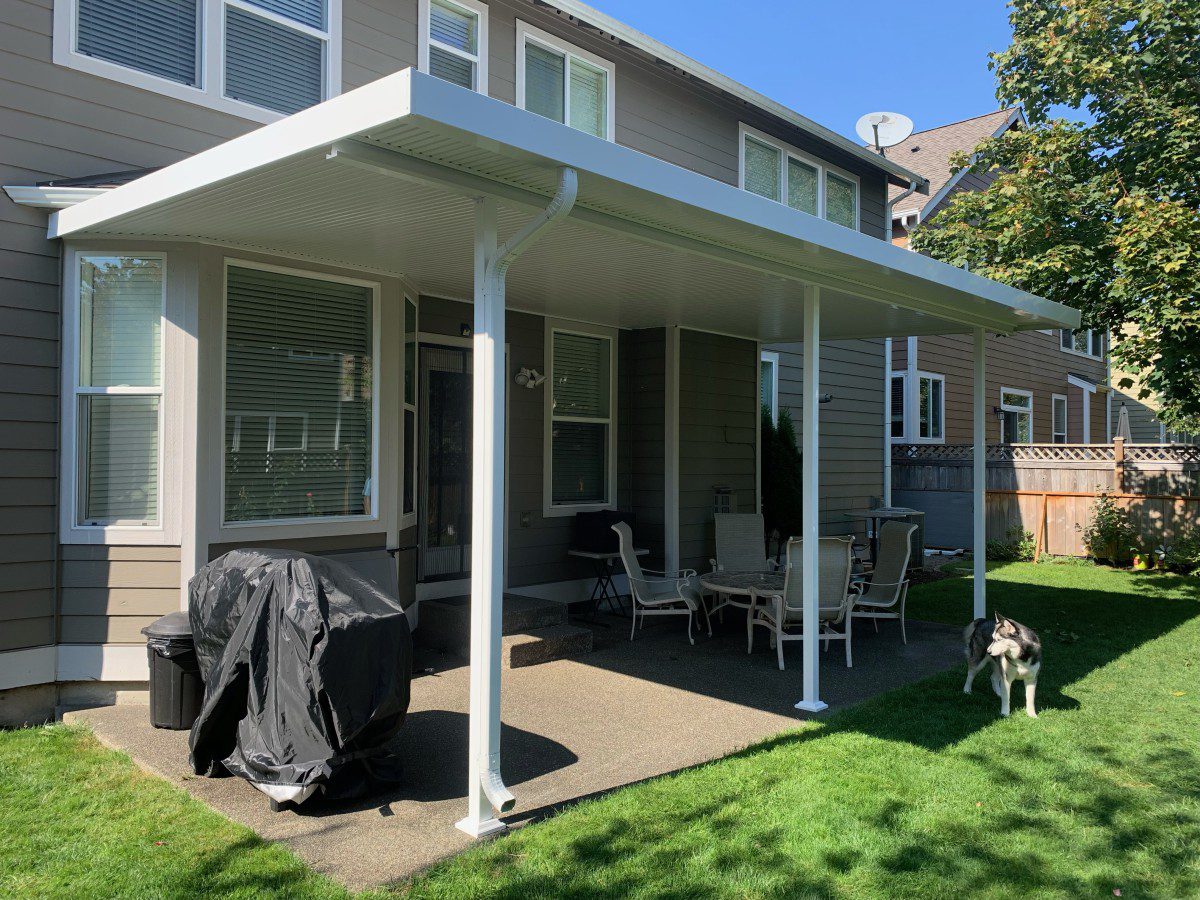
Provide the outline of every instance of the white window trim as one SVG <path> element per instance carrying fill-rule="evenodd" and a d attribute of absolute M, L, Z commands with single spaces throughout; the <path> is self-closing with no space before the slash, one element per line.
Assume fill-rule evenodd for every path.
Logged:
<path fill-rule="evenodd" d="M 456 48 L 431 38 L 431 0 L 419 0 L 418 37 L 418 71 L 429 73 L 429 52 L 431 43 L 441 49 L 463 59 L 474 63 L 476 76 L 475 91 L 485 95 L 489 95 L 488 66 L 489 53 L 488 48 L 488 18 L 489 6 L 476 0 L 442 0 L 446 5 L 457 7 L 465 13 L 476 15 L 478 22 L 478 53 L 476 58 Z"/>
<path fill-rule="evenodd" d="M 218 508 L 221 537 L 247 529 L 278 529 L 280 537 L 291 537 L 293 532 L 338 523 L 364 524 L 383 522 L 379 500 L 381 441 L 380 415 L 382 386 L 381 375 L 382 321 L 381 282 L 332 275 L 324 272 L 267 264 L 228 256 L 222 266 L 220 353 L 220 468 Z M 372 455 L 370 475 L 370 514 L 331 516 L 312 516 L 288 518 L 226 521 L 225 496 L 226 463 L 223 431 L 228 415 L 226 391 L 227 384 L 228 272 L 231 267 L 244 268 L 295 276 L 314 280 L 368 287 L 372 292 Z M 315 534 L 327 534 L 335 532 L 317 530 Z"/>
<path fill-rule="evenodd" d="M 769 405 L 773 425 L 778 423 L 779 405 L 779 352 L 763 350 L 760 354 L 760 373 L 762 361 L 771 365 L 771 378 L 770 393 L 771 401 Z M 760 384 L 759 397 L 762 393 Z"/>
<path fill-rule="evenodd" d="M 1098 332 L 1101 333 L 1101 346 L 1104 346 L 1106 336 L 1101 329 L 1058 329 L 1059 349 L 1063 352 L 1088 359 L 1097 360 L 1103 360 L 1105 356 L 1091 353 L 1090 348 L 1093 342 L 1093 335 Z M 1068 333 L 1072 334 L 1072 343 L 1074 334 L 1076 331 L 1084 331 L 1088 332 L 1088 342 L 1089 352 L 1082 352 L 1075 349 L 1073 345 L 1069 347 L 1063 346 L 1062 339 L 1064 333 Z"/>
<path fill-rule="evenodd" d="M 854 207 L 854 231 L 861 230 L 861 181 L 859 177 L 845 170 L 822 161 L 782 141 L 743 122 L 739 122 L 738 167 L 738 187 L 745 191 L 745 151 L 747 136 L 780 151 L 780 185 L 781 197 L 774 201 L 787 207 L 787 161 L 789 157 L 818 169 L 818 217 L 826 220 L 826 177 L 829 172 L 855 184 L 856 200 Z"/>
<path fill-rule="evenodd" d="M 569 82 L 570 58 L 574 57 L 607 73 L 607 133 L 604 138 L 615 143 L 616 108 L 615 104 L 616 82 L 616 72 L 614 63 L 533 26 L 517 18 L 516 23 L 516 106 L 525 110 L 525 50 L 527 42 L 531 41 L 567 57 L 566 76 Z M 565 86 L 564 109 L 564 124 L 570 127 L 570 88 Z"/>
<path fill-rule="evenodd" d="M 419 468 L 418 461 L 421 450 L 419 443 L 420 430 L 419 425 L 420 382 L 419 365 L 419 349 L 421 341 L 420 322 L 420 305 L 416 294 L 403 291 L 401 298 L 400 324 L 401 332 L 400 343 L 401 347 L 399 396 L 400 400 L 400 444 L 398 458 L 402 469 L 406 450 L 409 444 L 410 437 L 407 433 L 405 412 L 412 412 L 414 432 L 411 438 L 413 449 L 411 464 L 411 475 L 413 487 L 413 507 L 411 512 L 404 512 L 404 474 L 402 470 L 397 488 L 397 529 L 403 530 L 415 527 L 418 523 L 420 500 Z M 408 347 L 405 319 L 409 302 L 414 306 L 415 318 L 412 349 L 416 357 L 413 361 L 413 403 L 407 402 L 405 395 L 405 381 Z"/>
<path fill-rule="evenodd" d="M 572 516 L 579 512 L 586 512 L 617 508 L 617 353 L 618 333 L 617 329 L 589 325 L 582 323 L 546 318 L 544 330 L 544 356 L 548 379 L 544 386 L 543 506 L 543 517 L 559 517 Z M 607 473 L 608 498 L 606 502 L 570 504 L 553 502 L 553 430 L 555 419 L 553 412 L 553 385 L 554 381 L 553 340 L 555 332 L 602 338 L 609 340 L 610 358 L 609 419 L 586 419 L 592 423 L 604 423 L 608 424 Z"/>
<path fill-rule="evenodd" d="M 1027 413 L 1030 418 L 1030 440 L 1024 443 L 1034 444 L 1034 423 L 1033 416 L 1034 408 L 1033 391 L 1008 387 L 1001 387 L 999 396 L 1000 402 L 1000 409 L 1004 412 L 1011 412 L 1021 414 Z M 1011 394 L 1028 397 L 1029 401 L 1028 407 L 1021 407 L 1005 404 L 1004 399 L 1004 394 Z M 1015 444 L 1019 442 L 1010 440 L 1002 440 L 1002 443 Z M 1008 437 L 1003 432 L 1003 423 L 1001 423 L 1002 439 Z"/>
<path fill-rule="evenodd" d="M 1063 439 L 1062 443 L 1068 443 L 1069 429 L 1069 411 L 1070 405 L 1067 395 L 1054 393 L 1056 394 L 1052 394 L 1051 415 L 1051 443 L 1057 443 L 1056 439 L 1060 434 Z M 1063 407 L 1062 431 L 1055 430 L 1055 415 L 1056 405 L 1058 401 L 1062 401 Z"/>
<path fill-rule="evenodd" d="M 945 409 L 946 390 L 945 385 L 945 376 L 941 374 L 923 371 L 916 371 L 917 387 L 916 393 L 917 405 L 912 411 L 913 419 L 910 427 L 906 409 L 905 433 L 912 431 L 908 442 L 916 444 L 944 444 L 946 428 Z M 921 382 L 926 379 L 941 382 L 940 402 L 939 409 L 941 426 L 941 435 L 937 437 L 920 437 L 920 390 Z"/>
<path fill-rule="evenodd" d="M 178 318 L 177 298 L 169 288 L 171 273 L 166 252 L 139 250 L 135 248 L 93 249 L 69 247 L 64 251 L 63 305 L 64 315 L 60 403 L 61 431 L 60 475 L 62 488 L 59 516 L 61 542 L 65 544 L 116 545 L 176 545 L 180 543 L 181 483 L 178 454 L 183 374 L 182 335 L 170 324 Z M 120 256 L 161 260 L 163 268 L 163 303 L 160 324 L 160 382 L 157 391 L 146 388 L 79 389 L 80 315 L 80 259 L 88 257 L 107 257 Z M 159 396 L 158 485 L 158 522 L 151 525 L 120 523 L 97 525 L 79 524 L 80 467 L 79 397 L 85 394 Z"/>
<path fill-rule="evenodd" d="M 54 0 L 53 63 L 92 75 L 260 123 L 269 123 L 284 118 L 284 114 L 224 96 L 224 79 L 225 7 L 234 7 L 324 41 L 324 83 L 322 101 L 341 94 L 342 72 L 342 0 L 327 0 L 328 31 L 322 31 L 238 0 L 201 0 L 198 65 L 199 86 L 190 86 L 76 51 L 77 0 Z"/>

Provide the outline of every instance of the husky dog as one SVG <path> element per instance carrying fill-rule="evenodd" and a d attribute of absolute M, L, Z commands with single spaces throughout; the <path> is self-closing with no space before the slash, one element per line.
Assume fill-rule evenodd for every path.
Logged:
<path fill-rule="evenodd" d="M 982 618 L 973 621 L 963 632 L 964 647 L 968 662 L 968 671 L 963 693 L 971 694 L 974 678 L 980 670 L 990 662 L 993 666 L 991 678 L 993 688 L 1001 700 L 1001 716 L 1010 716 L 1010 695 L 1013 682 L 1021 678 L 1025 683 L 1025 701 L 1027 715 L 1036 718 L 1035 699 L 1036 684 L 1041 663 L 1041 646 L 1037 635 L 1027 627 L 996 613 L 994 621 Z"/>

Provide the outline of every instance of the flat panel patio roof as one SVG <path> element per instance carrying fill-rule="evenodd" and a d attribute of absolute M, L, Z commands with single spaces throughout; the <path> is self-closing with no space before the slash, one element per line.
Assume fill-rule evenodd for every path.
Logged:
<path fill-rule="evenodd" d="M 562 166 L 578 171 L 579 195 L 571 214 L 517 261 L 507 276 L 510 308 L 624 328 L 680 325 L 766 341 L 800 340 L 803 332 L 803 288 L 813 284 L 822 290 L 822 337 L 827 340 L 963 332 L 978 327 L 1001 333 L 1030 329 L 1079 327 L 1079 312 L 942 263 L 409 69 L 392 75 L 53 214 L 51 238 L 196 241 L 408 277 L 427 294 L 467 299 L 472 296 L 475 198 L 492 197 L 501 201 L 501 240 L 518 229 L 553 197 Z"/>

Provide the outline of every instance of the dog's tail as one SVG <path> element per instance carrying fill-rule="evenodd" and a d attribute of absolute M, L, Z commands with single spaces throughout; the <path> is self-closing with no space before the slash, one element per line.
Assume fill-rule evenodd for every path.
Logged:
<path fill-rule="evenodd" d="M 987 620 L 982 618 L 974 620 L 965 627 L 963 633 L 963 644 L 964 652 L 970 659 L 972 642 L 981 623 L 986 623 Z"/>

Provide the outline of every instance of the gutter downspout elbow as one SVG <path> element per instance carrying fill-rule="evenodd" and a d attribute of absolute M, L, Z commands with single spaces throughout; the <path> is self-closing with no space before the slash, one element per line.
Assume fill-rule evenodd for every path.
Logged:
<path fill-rule="evenodd" d="M 917 191 L 918 185 L 916 181 L 910 181 L 908 188 L 891 200 L 886 203 L 885 210 L 885 241 L 890 244 L 893 236 L 893 211 L 896 204 L 910 196 Z"/>

